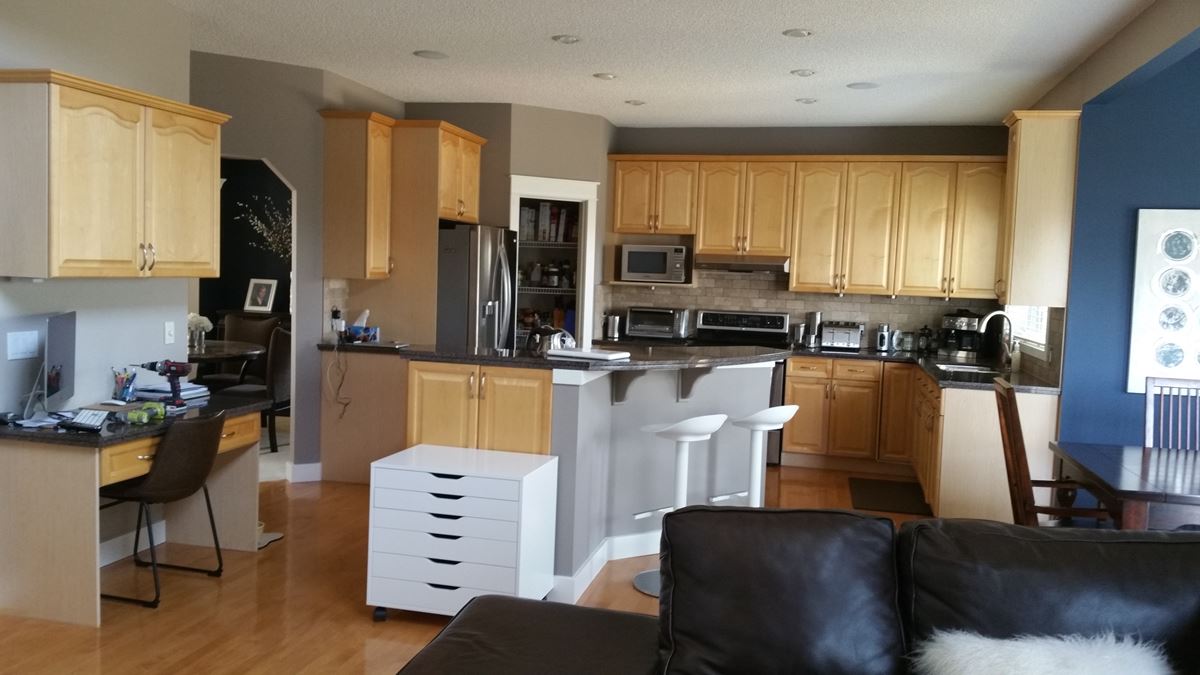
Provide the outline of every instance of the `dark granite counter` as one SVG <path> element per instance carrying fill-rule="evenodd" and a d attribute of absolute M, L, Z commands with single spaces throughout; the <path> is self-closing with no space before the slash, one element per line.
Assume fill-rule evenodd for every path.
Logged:
<path fill-rule="evenodd" d="M 854 351 L 838 350 L 796 350 L 794 356 L 813 356 L 833 358 L 863 359 L 888 362 L 911 363 L 919 365 L 925 373 L 935 380 L 941 388 L 978 389 L 993 389 L 993 379 L 998 375 L 992 373 L 964 372 L 950 372 L 938 368 L 937 364 L 978 365 L 1000 370 L 993 362 L 982 360 L 962 359 L 900 351 L 882 352 L 871 350 Z M 1018 392 L 1058 395 L 1062 391 L 1057 384 L 1043 381 L 1027 373 L 1017 372 L 1004 375 Z"/>
<path fill-rule="evenodd" d="M 264 410 L 272 405 L 269 399 L 245 396 L 222 395 L 218 393 L 212 396 L 205 406 L 189 410 L 181 415 L 169 416 L 161 422 L 142 425 L 130 425 L 113 420 L 107 423 L 101 432 L 70 431 L 56 428 L 40 429 L 25 429 L 13 426 L 0 426 L 0 441 L 20 441 L 99 448 L 147 437 L 162 435 L 175 419 L 216 414 L 224 410 L 227 419 Z"/>
<path fill-rule="evenodd" d="M 660 346 L 640 344 L 601 348 L 620 349 L 632 353 L 629 359 L 610 361 L 537 357 L 521 351 L 511 354 L 479 355 L 440 350 L 428 345 L 413 345 L 406 348 L 383 345 L 342 345 L 322 344 L 318 347 L 323 351 L 338 351 L 383 354 L 396 354 L 411 360 L 508 366 L 507 367 L 594 371 L 676 370 L 694 368 L 709 368 L 784 360 L 793 354 L 790 350 L 748 346 L 684 346 L 667 344 Z"/>

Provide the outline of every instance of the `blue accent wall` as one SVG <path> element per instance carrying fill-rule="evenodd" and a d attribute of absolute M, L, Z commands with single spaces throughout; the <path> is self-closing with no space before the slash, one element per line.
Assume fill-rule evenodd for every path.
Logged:
<path fill-rule="evenodd" d="M 1081 122 L 1078 172 L 1065 341 L 1060 439 L 1081 442 L 1140 444 L 1143 436 L 1144 396 L 1125 393 L 1138 208 L 1200 209 L 1200 34 L 1198 30 L 1083 107 Z"/>

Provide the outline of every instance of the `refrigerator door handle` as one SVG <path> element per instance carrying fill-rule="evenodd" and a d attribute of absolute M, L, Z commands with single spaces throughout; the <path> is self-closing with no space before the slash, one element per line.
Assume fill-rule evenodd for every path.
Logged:
<path fill-rule="evenodd" d="M 510 331 L 513 318 L 513 283 L 504 238 L 502 237 L 498 248 L 499 267 L 501 279 L 501 295 L 498 321 L 495 348 L 499 350 L 505 347 L 504 343 Z"/>

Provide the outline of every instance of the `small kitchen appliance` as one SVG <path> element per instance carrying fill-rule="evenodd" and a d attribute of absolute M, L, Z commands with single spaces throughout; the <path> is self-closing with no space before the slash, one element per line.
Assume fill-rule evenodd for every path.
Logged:
<path fill-rule="evenodd" d="M 604 333 L 606 340 L 615 341 L 620 339 L 620 332 L 621 316 L 618 314 L 605 314 Z"/>
<path fill-rule="evenodd" d="M 980 348 L 984 340 L 984 335 L 978 332 L 979 322 L 982 317 L 968 310 L 959 310 L 954 313 L 943 315 L 939 338 L 939 355 L 953 357 L 975 357 L 979 355 Z"/>
<path fill-rule="evenodd" d="M 835 321 L 827 321 L 822 323 L 820 341 L 820 346 L 824 349 L 840 349 L 857 351 L 861 349 L 866 326 L 859 322 Z"/>
<path fill-rule="evenodd" d="M 628 245 L 621 245 L 619 276 L 619 280 L 655 283 L 685 283 L 687 278 L 687 247 L 672 245 Z"/>
<path fill-rule="evenodd" d="M 680 340 L 688 338 L 691 333 L 691 310 L 682 308 L 631 307 L 626 310 L 625 325 L 625 335 L 633 337 L 665 338 Z"/>
<path fill-rule="evenodd" d="M 881 323 L 878 327 L 876 335 L 876 350 L 880 352 L 889 352 L 892 348 L 890 329 L 889 323 Z"/>

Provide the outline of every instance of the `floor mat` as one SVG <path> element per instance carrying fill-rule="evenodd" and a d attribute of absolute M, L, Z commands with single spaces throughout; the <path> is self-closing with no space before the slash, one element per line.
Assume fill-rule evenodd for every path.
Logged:
<path fill-rule="evenodd" d="M 919 483 L 915 482 L 858 478 L 848 478 L 853 508 L 857 510 L 877 511 L 932 516 L 932 512 L 926 503 Z"/>

